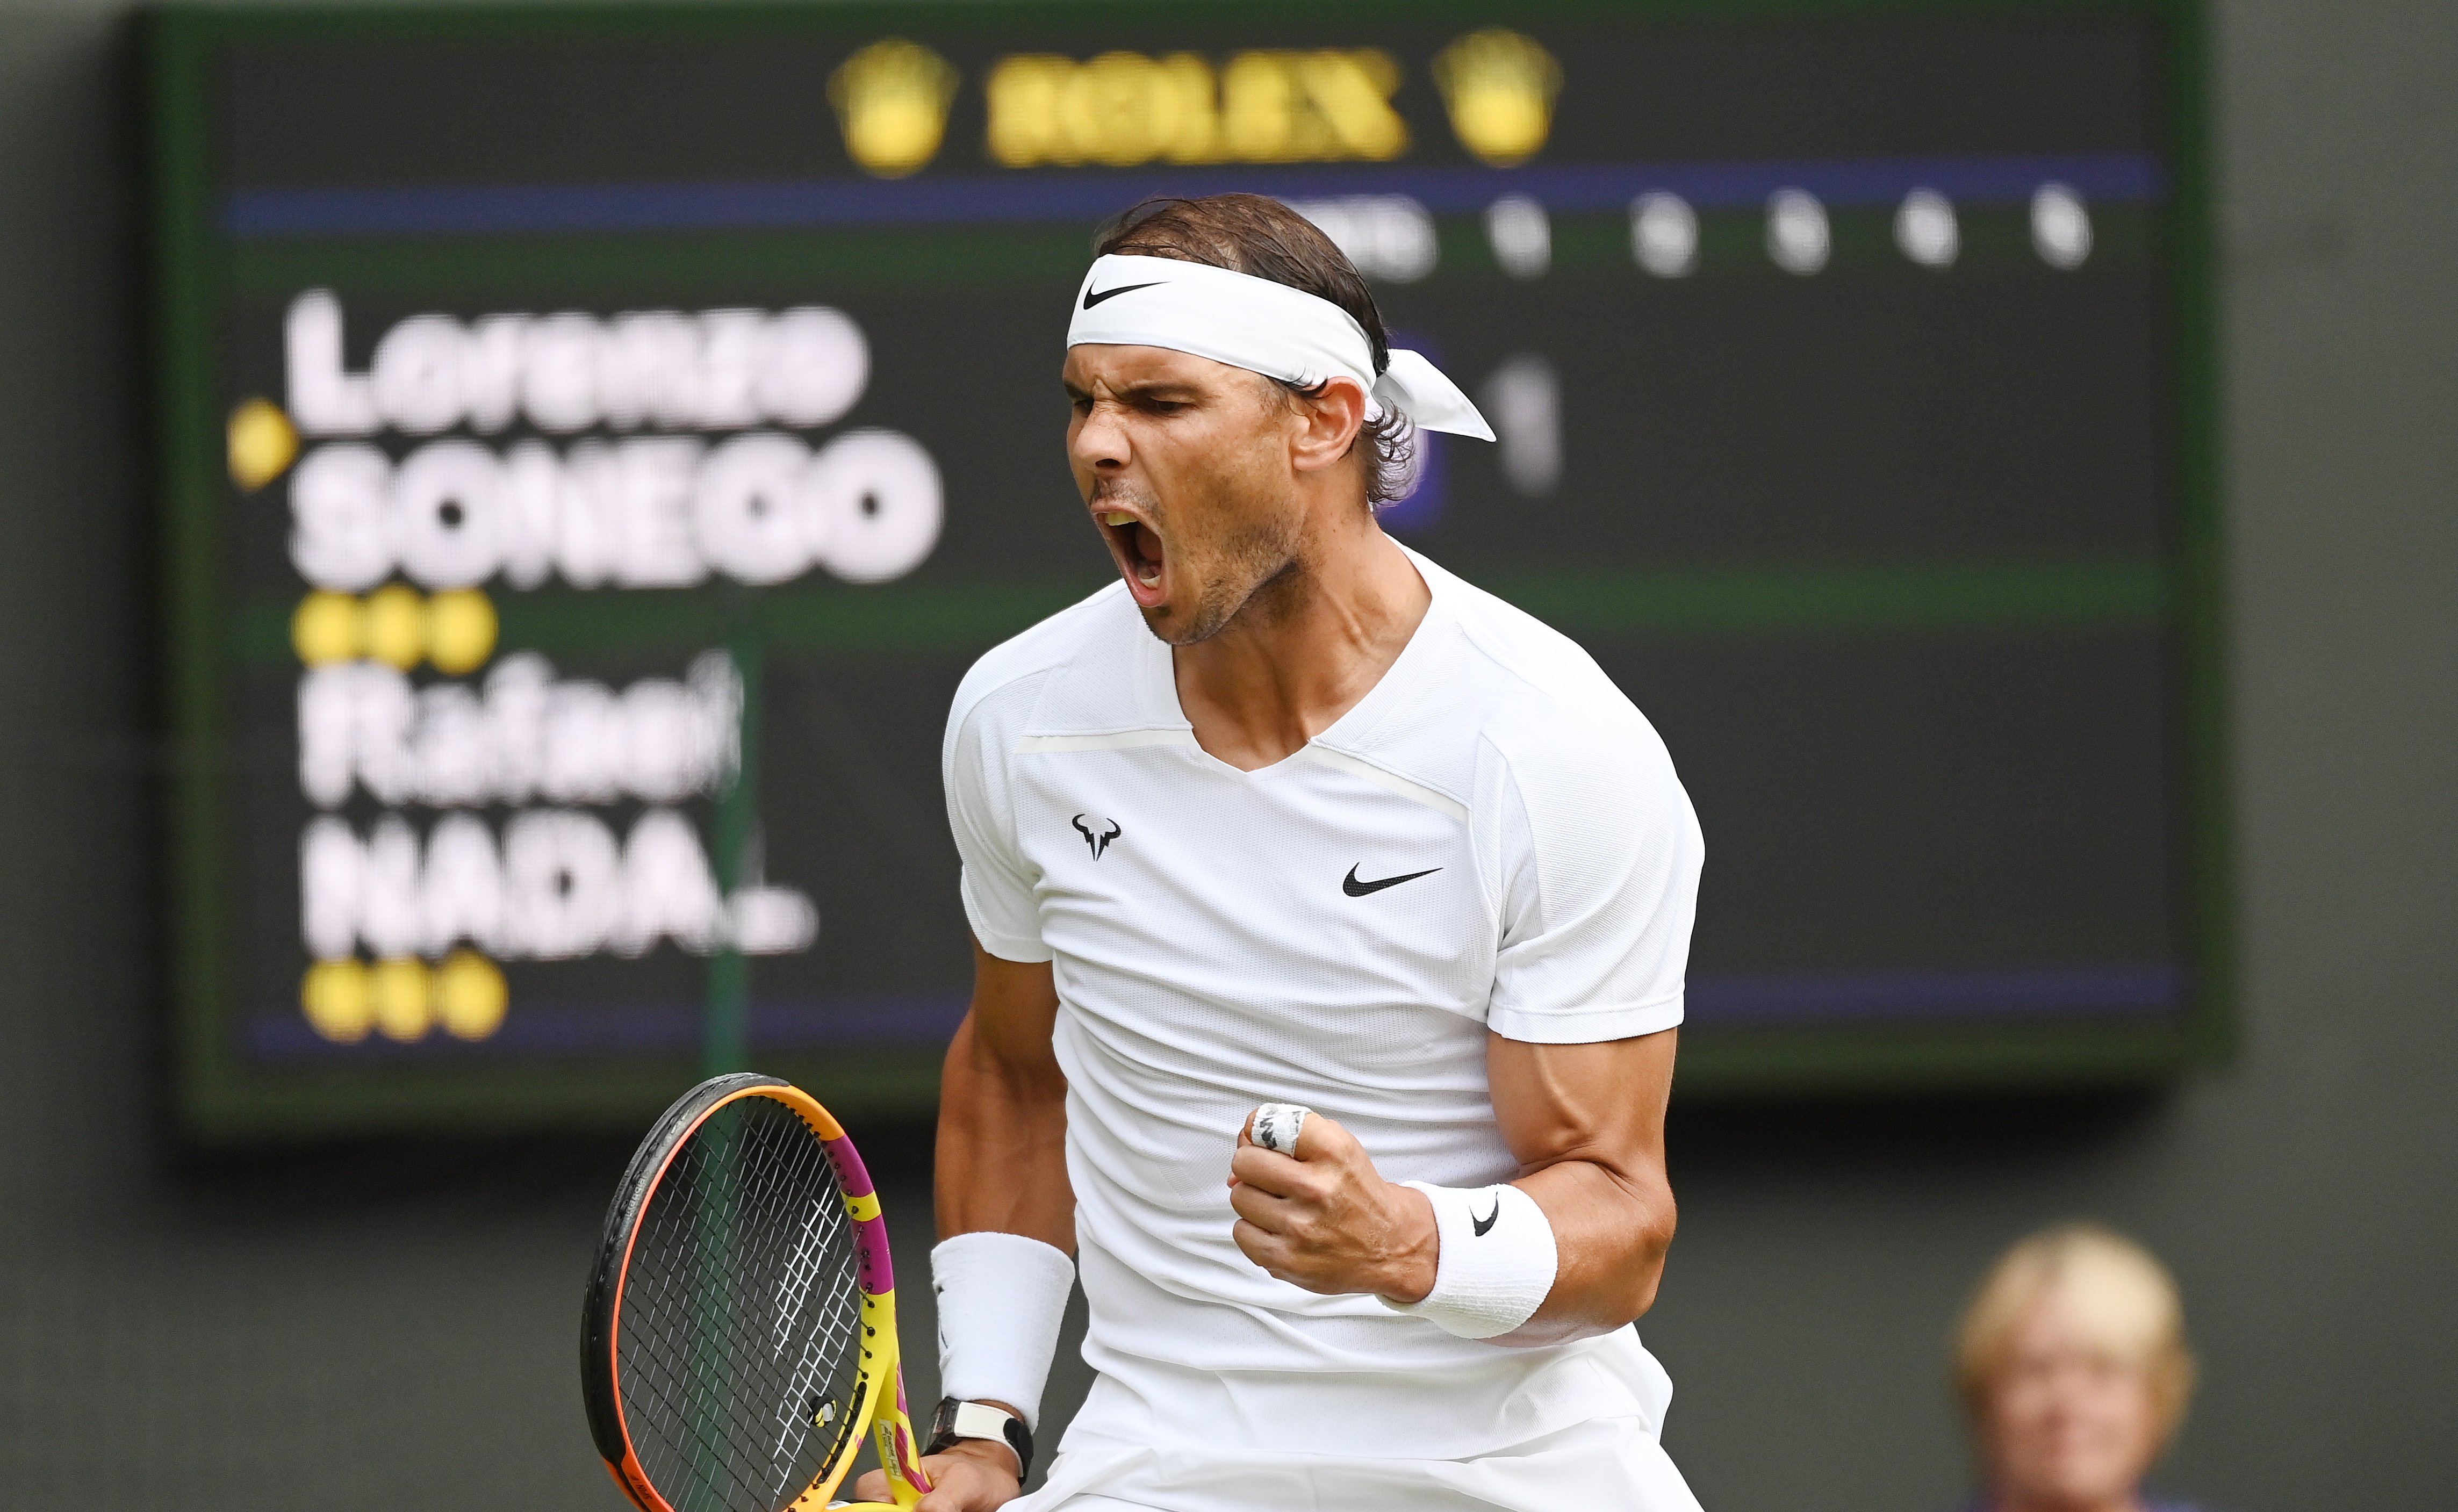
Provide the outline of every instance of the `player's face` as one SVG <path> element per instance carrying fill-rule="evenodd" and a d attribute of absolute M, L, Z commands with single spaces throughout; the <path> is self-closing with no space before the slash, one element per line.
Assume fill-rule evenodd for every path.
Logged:
<path fill-rule="evenodd" d="M 1079 345 L 1070 350 L 1063 376 L 1072 405 L 1068 448 L 1075 480 L 1147 624 L 1163 640 L 1182 646 L 1201 641 L 1223 628 L 1262 586 L 1290 569 L 1296 558 L 1305 519 L 1291 461 L 1291 439 L 1302 425 L 1277 386 L 1259 374 L 1192 355 L 1139 345 Z"/>

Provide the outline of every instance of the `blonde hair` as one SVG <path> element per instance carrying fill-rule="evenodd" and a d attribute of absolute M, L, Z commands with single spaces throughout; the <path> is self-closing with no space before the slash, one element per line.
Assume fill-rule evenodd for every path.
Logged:
<path fill-rule="evenodd" d="M 2194 1386 L 2197 1366 L 2187 1348 L 2179 1293 L 2168 1271 L 2144 1247 L 2096 1223 L 2067 1223 L 2034 1233 L 2010 1248 L 1984 1277 L 1964 1313 L 1954 1336 L 1954 1387 L 1975 1427 L 1985 1415 L 1990 1391 L 2006 1365 L 2017 1326 L 2037 1301 L 2052 1292 L 2060 1295 L 2077 1324 L 2111 1358 L 2143 1372 L 2149 1381 L 2163 1443 L 2181 1422 Z"/>

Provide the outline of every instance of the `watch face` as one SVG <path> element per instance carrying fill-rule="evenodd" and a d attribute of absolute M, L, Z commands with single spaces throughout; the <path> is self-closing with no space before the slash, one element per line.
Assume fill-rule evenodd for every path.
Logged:
<path fill-rule="evenodd" d="M 926 1453 L 937 1453 L 955 1438 L 954 1426 L 956 1414 L 960 1404 L 958 1398 L 943 1398 L 934 1410 L 929 1442 L 926 1449 Z"/>

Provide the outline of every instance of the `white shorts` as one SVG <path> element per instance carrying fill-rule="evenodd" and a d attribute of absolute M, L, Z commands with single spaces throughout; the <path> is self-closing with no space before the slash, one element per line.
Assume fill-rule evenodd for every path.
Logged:
<path fill-rule="evenodd" d="M 1616 1417 L 1581 1423 L 1498 1452 L 1462 1460 L 1397 1460 L 1307 1454 L 1211 1455 L 1197 1447 L 1089 1445 L 1061 1452 L 1043 1489 L 1009 1504 L 1007 1512 L 1699 1512 L 1698 1504 L 1644 1419 Z"/>

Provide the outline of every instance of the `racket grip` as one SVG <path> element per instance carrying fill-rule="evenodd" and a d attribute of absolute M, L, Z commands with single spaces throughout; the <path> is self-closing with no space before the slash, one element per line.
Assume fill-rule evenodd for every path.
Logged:
<path fill-rule="evenodd" d="M 878 1412 L 872 1425 L 876 1450 L 893 1501 L 891 1512 L 904 1512 L 918 1503 L 922 1497 L 932 1489 L 930 1481 L 920 1466 L 920 1445 L 911 1428 L 900 1360 L 892 1366 L 893 1406 Z"/>

